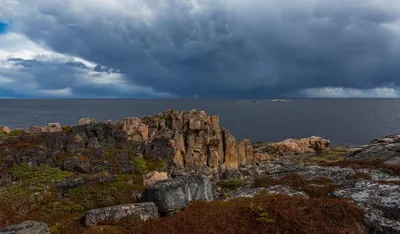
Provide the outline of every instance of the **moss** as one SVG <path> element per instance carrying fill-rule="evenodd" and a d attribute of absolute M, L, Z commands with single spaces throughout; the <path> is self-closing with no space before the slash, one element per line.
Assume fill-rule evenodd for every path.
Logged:
<path fill-rule="evenodd" d="M 225 192 L 226 192 L 237 189 L 238 188 L 246 186 L 248 184 L 246 180 L 235 179 L 231 179 L 226 181 L 221 181 L 217 184 L 222 188 L 223 188 Z"/>
<path fill-rule="evenodd" d="M 22 136 L 24 135 L 24 131 L 23 130 L 15 129 L 17 130 L 12 130 L 11 132 L 7 134 L 7 136 L 16 137 Z"/>
<path fill-rule="evenodd" d="M 145 124 L 149 124 L 152 120 L 151 117 L 147 116 L 143 116 L 145 117 L 142 117 L 141 122 Z"/>
<path fill-rule="evenodd" d="M 171 116 L 167 114 L 163 113 L 161 117 L 161 118 L 165 120 L 166 127 L 170 129 L 172 129 L 172 116 Z"/>
<path fill-rule="evenodd" d="M 310 180 L 306 180 L 302 178 L 298 174 L 290 174 L 280 179 L 271 178 L 267 177 L 268 178 L 259 178 L 255 180 L 255 187 L 266 187 L 278 185 L 285 185 L 304 192 L 311 197 L 326 197 L 336 189 L 341 186 L 335 184 L 330 178 L 322 177 L 315 178 Z"/>
<path fill-rule="evenodd" d="M 147 170 L 150 171 L 166 171 L 167 169 L 167 165 L 164 160 L 160 159 L 155 159 L 147 161 Z"/>
<path fill-rule="evenodd" d="M 90 209 L 121 204 L 131 203 L 135 201 L 136 199 L 135 191 L 143 191 L 144 189 L 143 183 L 141 175 L 119 175 L 115 181 L 102 184 L 94 184 L 70 190 L 69 194 L 72 201 L 76 204 L 80 205 L 86 209 Z"/>
<path fill-rule="evenodd" d="M 62 170 L 58 168 L 52 168 L 46 165 L 41 165 L 37 167 L 33 167 L 25 163 L 13 166 L 10 170 L 11 174 L 18 180 L 24 184 L 28 185 L 32 187 L 36 190 L 42 190 L 44 186 L 57 182 L 65 180 L 69 177 L 73 175 L 73 173 Z"/>
<path fill-rule="evenodd" d="M 343 160 L 346 156 L 350 155 L 352 151 L 349 150 L 345 148 L 337 147 L 335 148 L 330 148 L 320 151 L 313 153 L 305 153 L 297 155 L 295 160 L 299 163 L 308 164 L 322 164 L 338 162 Z"/>
<path fill-rule="evenodd" d="M 69 125 L 64 126 L 62 128 L 62 132 L 65 133 L 70 133 L 72 131 L 72 127 Z"/>
<path fill-rule="evenodd" d="M 212 136 L 216 136 L 217 132 L 215 129 L 212 129 L 211 134 L 212 132 Z"/>
<path fill-rule="evenodd" d="M 148 171 L 147 161 L 145 159 L 139 158 L 134 158 L 133 161 L 134 167 L 135 165 L 135 169 L 139 174 L 143 174 L 147 171 Z"/>

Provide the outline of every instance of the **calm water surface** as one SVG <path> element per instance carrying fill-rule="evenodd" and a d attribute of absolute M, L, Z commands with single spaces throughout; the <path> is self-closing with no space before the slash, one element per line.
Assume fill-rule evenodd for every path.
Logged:
<path fill-rule="evenodd" d="M 84 99 L 50 100 L 0 100 L 0 125 L 5 125 L 11 128 L 26 128 L 31 125 L 43 125 L 49 122 L 59 122 L 64 125 L 74 125 L 82 117 L 90 117 L 100 120 L 112 119 L 121 120 L 126 117 L 135 116 L 154 115 L 167 109 L 186 110 L 196 109 L 205 110 L 208 114 L 220 116 L 221 124 L 230 130 L 239 139 L 248 138 L 254 141 L 277 141 L 288 138 L 300 138 L 314 135 L 330 139 L 337 145 L 354 145 L 367 143 L 374 138 L 391 134 L 400 133 L 400 99 L 295 99 L 288 102 L 272 102 L 268 100 L 258 100 L 257 104 L 249 101 L 229 100 L 177 99 L 160 100 L 116 99 L 98 99 L 92 100 Z"/>

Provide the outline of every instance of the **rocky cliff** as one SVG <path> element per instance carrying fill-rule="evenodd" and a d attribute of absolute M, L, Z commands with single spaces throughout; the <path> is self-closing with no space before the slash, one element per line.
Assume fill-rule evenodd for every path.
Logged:
<path fill-rule="evenodd" d="M 54 166 L 60 163 L 63 169 L 87 173 L 118 168 L 126 172 L 132 171 L 134 167 L 132 159 L 136 157 L 151 157 L 166 160 L 170 165 L 180 168 L 191 168 L 208 167 L 214 169 L 235 169 L 245 165 L 251 165 L 271 161 L 275 155 L 290 151 L 296 153 L 313 151 L 325 148 L 329 145 L 329 141 L 317 137 L 264 145 L 256 150 L 248 139 L 238 143 L 234 136 L 228 130 L 221 127 L 218 116 L 209 116 L 203 111 L 180 111 L 168 110 L 157 115 L 140 118 L 134 117 L 125 118 L 122 122 L 114 121 L 105 121 L 96 123 L 93 119 L 86 118 L 79 121 L 78 126 L 70 127 L 63 127 L 58 123 L 49 124 L 43 127 L 29 127 L 28 134 L 17 140 L 3 141 L 0 146 L 0 152 L 9 166 L 22 163 L 30 163 L 35 165 L 46 164 Z"/>

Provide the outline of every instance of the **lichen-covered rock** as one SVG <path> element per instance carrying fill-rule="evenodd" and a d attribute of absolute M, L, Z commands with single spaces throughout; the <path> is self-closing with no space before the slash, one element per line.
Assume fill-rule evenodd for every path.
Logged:
<path fill-rule="evenodd" d="M 94 119 L 90 118 L 82 118 L 78 121 L 78 125 L 84 125 L 95 124 L 96 122 Z"/>
<path fill-rule="evenodd" d="M 400 185 L 390 184 L 380 184 L 368 181 L 357 181 L 355 185 L 349 188 L 336 191 L 333 194 L 333 196 L 350 198 L 361 205 L 359 206 L 364 209 L 366 219 L 370 224 L 375 233 L 400 233 Z"/>
<path fill-rule="evenodd" d="M 10 226 L 6 228 L 0 229 L 0 233 L 3 234 L 51 234 L 50 232 L 47 224 L 42 222 L 28 221 L 26 221 L 19 224 Z"/>
<path fill-rule="evenodd" d="M 288 186 L 276 185 L 278 186 L 272 186 L 265 188 L 239 188 L 227 194 L 228 199 L 227 200 L 235 198 L 251 198 L 257 195 L 262 193 L 271 194 L 282 194 L 290 196 L 297 196 L 305 198 L 309 198 L 307 194 L 301 191 L 296 190 Z"/>
<path fill-rule="evenodd" d="M 154 202 L 157 206 L 161 214 L 165 214 L 172 211 L 181 209 L 187 207 L 191 202 L 196 201 L 202 200 L 209 201 L 213 200 L 212 187 L 210 180 L 204 176 L 199 175 L 197 176 L 184 176 L 171 179 L 160 182 L 157 183 L 145 190 L 142 195 L 142 201 L 147 202 Z"/>
<path fill-rule="evenodd" d="M 117 221 L 122 218 L 129 216 L 134 216 L 139 219 L 144 221 L 155 218 L 159 218 L 159 215 L 157 207 L 154 203 L 150 202 L 140 203 L 120 205 L 91 210 L 86 212 L 85 220 L 85 224 L 88 228 L 100 222 L 109 221 Z"/>
<path fill-rule="evenodd" d="M 397 159 L 395 159 L 400 157 L 400 142 L 398 142 L 397 137 L 395 140 L 391 141 L 388 140 L 383 143 L 376 144 L 370 145 L 360 150 L 355 152 L 351 155 L 345 158 L 345 160 L 370 161 L 386 161 L 387 164 L 394 165 L 400 165 L 400 164 L 396 164 L 400 161 Z"/>
<path fill-rule="evenodd" d="M 144 175 L 143 176 L 143 185 L 146 186 L 150 186 L 154 184 L 159 181 L 167 180 L 168 178 L 168 174 L 165 172 L 161 172 L 153 171 L 155 172 L 150 172 Z"/>

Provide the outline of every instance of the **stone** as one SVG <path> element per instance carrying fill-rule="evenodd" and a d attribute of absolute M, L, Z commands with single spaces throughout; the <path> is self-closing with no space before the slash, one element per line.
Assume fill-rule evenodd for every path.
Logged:
<path fill-rule="evenodd" d="M 228 168 L 230 168 L 235 169 L 239 167 L 238 152 L 237 147 L 236 140 L 234 136 L 230 134 L 228 130 L 224 130 L 224 137 L 223 137 L 225 140 L 225 163 Z"/>
<path fill-rule="evenodd" d="M 41 127 L 37 126 L 30 126 L 28 129 L 28 133 L 36 134 L 39 133 L 49 133 L 62 132 L 62 125 L 61 127 L 60 123 L 50 123 L 45 126 Z"/>
<path fill-rule="evenodd" d="M 151 219 L 158 218 L 159 216 L 157 207 L 154 203 L 150 202 L 140 203 L 120 205 L 91 210 L 87 211 L 85 217 L 85 226 L 90 227 L 104 221 L 117 221 L 125 217 L 130 216 L 134 216 L 140 220 L 145 221 Z"/>
<path fill-rule="evenodd" d="M 400 185 L 390 184 L 380 184 L 369 181 L 357 181 L 353 187 L 342 189 L 334 192 L 333 195 L 337 197 L 351 198 L 364 210 L 366 219 L 370 226 L 375 232 L 372 233 L 400 233 Z"/>
<path fill-rule="evenodd" d="M 167 180 L 168 178 L 168 174 L 165 172 L 161 172 L 153 171 L 155 172 L 150 172 L 144 175 L 143 176 L 143 185 L 146 186 L 151 186 L 157 182 L 160 181 Z"/>
<path fill-rule="evenodd" d="M 166 214 L 172 211 L 182 209 L 188 206 L 191 202 L 196 201 L 202 200 L 209 201 L 213 200 L 212 185 L 209 178 L 201 175 L 194 175 L 190 176 L 186 176 L 178 177 L 171 179 L 159 182 L 148 188 L 143 192 L 142 197 L 142 202 L 154 202 L 157 206 L 161 214 Z"/>
<path fill-rule="evenodd" d="M 84 125 L 95 124 L 96 122 L 94 119 L 90 118 L 82 118 L 78 121 L 78 125 Z"/>
<path fill-rule="evenodd" d="M 30 126 L 27 131 L 27 132 L 32 134 L 36 133 L 40 133 L 42 132 L 42 128 L 38 126 Z"/>
<path fill-rule="evenodd" d="M 345 158 L 345 160 L 370 161 L 386 161 L 390 163 L 393 163 L 397 161 L 395 158 L 400 156 L 400 143 L 395 141 L 392 142 L 388 141 L 390 143 L 383 143 L 370 145 L 362 149 L 357 151 Z"/>
<path fill-rule="evenodd" d="M 128 140 L 135 141 L 148 141 L 149 132 L 148 131 L 148 125 L 141 123 L 141 119 L 134 117 L 124 118 L 123 129 L 123 130 L 128 136 Z"/>
<path fill-rule="evenodd" d="M 287 139 L 283 141 L 275 143 L 271 143 L 267 144 L 268 152 L 269 153 L 273 155 L 284 155 L 288 153 L 307 153 L 320 151 L 325 149 L 329 147 L 330 143 L 330 141 L 319 137 L 311 136 L 313 137 L 298 139 Z"/>
<path fill-rule="evenodd" d="M 304 198 L 308 198 L 308 195 L 301 191 L 296 190 L 288 186 L 278 185 L 276 186 L 272 186 L 265 188 L 239 188 L 233 191 L 228 193 L 227 196 L 228 198 L 225 200 L 229 200 L 235 198 L 252 198 L 261 193 L 272 194 L 270 195 L 282 194 L 290 196 L 298 196 Z"/>
<path fill-rule="evenodd" d="M 50 232 L 47 224 L 42 222 L 28 221 L 26 221 L 19 224 L 14 225 L 1 229 L 0 228 L 0 233 L 3 234 L 51 234 Z"/>
<path fill-rule="evenodd" d="M 184 140 L 183 134 L 178 133 L 176 134 L 175 134 L 174 138 L 170 140 L 170 144 L 172 147 L 174 151 L 174 155 L 172 160 L 174 165 L 178 167 L 178 168 L 182 168 L 185 166 L 184 163 L 184 155 L 186 154 L 186 150 Z"/>
<path fill-rule="evenodd" d="M 42 127 L 42 132 L 51 132 L 49 133 L 58 132 L 62 132 L 62 125 L 61 127 L 60 123 L 50 123 L 46 125 L 47 126 Z"/>
<path fill-rule="evenodd" d="M 8 134 L 12 131 L 6 126 L 2 126 L 1 128 L 0 126 L 0 133 L 3 133 Z"/>

